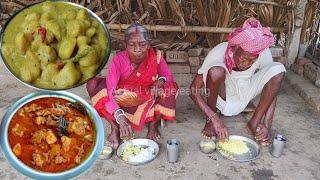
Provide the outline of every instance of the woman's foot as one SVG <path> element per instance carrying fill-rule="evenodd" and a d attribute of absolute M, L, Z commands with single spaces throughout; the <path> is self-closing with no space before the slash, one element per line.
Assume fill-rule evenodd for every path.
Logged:
<path fill-rule="evenodd" d="M 151 139 L 157 142 L 161 139 L 161 135 L 158 128 L 159 124 L 159 122 L 150 122 L 149 124 L 147 136 L 148 139 Z"/>
<path fill-rule="evenodd" d="M 205 127 L 203 128 L 202 132 L 202 136 L 206 138 L 207 139 L 215 140 L 216 138 L 216 133 L 214 129 L 214 127 L 212 121 L 206 121 Z"/>
<path fill-rule="evenodd" d="M 118 128 L 112 128 L 111 132 L 107 138 L 106 144 L 114 149 L 117 149 L 119 145 L 120 141 L 120 132 Z"/>

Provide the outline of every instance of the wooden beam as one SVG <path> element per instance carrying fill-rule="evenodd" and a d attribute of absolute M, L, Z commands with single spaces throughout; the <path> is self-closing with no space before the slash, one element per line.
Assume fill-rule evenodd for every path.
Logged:
<path fill-rule="evenodd" d="M 144 25 L 149 31 L 153 31 L 172 32 L 197 32 L 216 33 L 228 33 L 232 32 L 235 28 L 216 27 L 200 26 L 189 26 L 181 27 L 183 26 L 165 25 Z M 123 30 L 127 29 L 130 25 L 131 24 L 107 24 L 107 27 L 111 30 Z M 285 30 L 284 28 L 278 27 L 271 27 L 271 32 L 276 33 L 284 32 Z"/>
<path fill-rule="evenodd" d="M 285 6 L 281 4 L 274 2 L 267 1 L 255 0 L 240 0 L 243 2 L 252 3 L 256 4 L 260 4 L 271 5 L 283 8 L 287 8 L 289 6 Z"/>

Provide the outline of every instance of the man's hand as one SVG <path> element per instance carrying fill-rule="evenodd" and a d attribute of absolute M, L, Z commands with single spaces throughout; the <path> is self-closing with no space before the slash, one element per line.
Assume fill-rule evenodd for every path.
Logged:
<path fill-rule="evenodd" d="M 220 117 L 215 117 L 215 119 L 212 119 L 213 125 L 216 133 L 218 137 L 218 139 L 223 139 L 221 140 L 227 139 L 229 135 L 228 136 L 228 132 L 227 129 L 223 123 L 219 118 Z"/>
<path fill-rule="evenodd" d="M 124 140 L 129 140 L 133 138 L 133 132 L 131 127 L 129 123 L 128 122 L 128 118 L 127 120 L 126 116 L 122 115 L 118 117 L 119 126 L 120 130 L 120 138 Z"/>

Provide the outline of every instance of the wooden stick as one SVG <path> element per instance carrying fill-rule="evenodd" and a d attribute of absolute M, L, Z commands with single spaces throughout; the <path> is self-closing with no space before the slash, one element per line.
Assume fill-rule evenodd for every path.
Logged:
<path fill-rule="evenodd" d="M 241 1 L 250 3 L 261 4 L 271 5 L 283 8 L 287 8 L 287 6 L 284 6 L 280 4 L 275 2 L 265 1 L 251 0 L 241 0 Z"/>
<path fill-rule="evenodd" d="M 186 26 L 184 27 L 180 26 L 168 25 L 144 25 L 149 31 L 153 31 L 172 32 L 198 32 L 217 33 L 229 33 L 233 31 L 235 29 L 233 28 L 216 27 L 200 26 Z M 131 24 L 107 24 L 107 27 L 112 30 L 123 30 L 127 29 L 130 25 Z M 270 28 L 273 33 L 278 33 L 283 32 L 286 30 L 284 28 L 278 27 L 272 27 Z"/>
<path fill-rule="evenodd" d="M 320 3 L 320 0 L 309 0 L 316 3 Z"/>
<path fill-rule="evenodd" d="M 0 4 L 4 6 L 10 6 L 19 8 L 23 8 L 24 6 L 14 2 L 1 2 Z"/>

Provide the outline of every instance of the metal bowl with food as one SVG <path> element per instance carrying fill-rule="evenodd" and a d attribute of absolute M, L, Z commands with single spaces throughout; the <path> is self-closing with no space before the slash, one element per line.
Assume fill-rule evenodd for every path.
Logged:
<path fill-rule="evenodd" d="M 156 158 L 159 152 L 159 145 L 154 141 L 153 140 L 140 138 L 141 139 L 134 139 L 127 141 L 126 141 L 119 146 L 117 150 L 117 155 L 120 159 L 129 164 L 134 165 L 141 165 L 150 162 Z"/>
<path fill-rule="evenodd" d="M 111 158 L 113 153 L 113 151 L 112 147 L 108 146 L 109 145 L 104 145 L 104 146 L 99 156 L 99 159 L 103 160 L 107 160 Z"/>
<path fill-rule="evenodd" d="M 74 3 L 57 0 L 51 0 L 32 4 L 23 8 L 12 15 L 1 30 L 0 43 L 0 54 L 7 69 L 20 81 L 24 84 L 36 89 L 49 90 L 63 90 L 73 88 L 82 85 L 99 73 L 104 67 L 108 60 L 110 53 L 110 35 L 108 30 L 102 20 L 94 13 L 90 10 L 84 7 Z"/>
<path fill-rule="evenodd" d="M 68 179 L 76 176 L 88 169 L 99 156 L 104 144 L 104 131 L 101 119 L 96 111 L 84 100 L 78 96 L 68 92 L 60 91 L 56 92 L 52 91 L 43 91 L 30 94 L 22 98 L 13 104 L 7 111 L 1 123 L 0 130 L 0 146 L 8 162 L 17 170 L 25 175 L 35 179 Z"/>
<path fill-rule="evenodd" d="M 204 153 L 208 154 L 213 153 L 216 147 L 214 140 L 201 140 L 199 144 L 200 150 Z"/>

